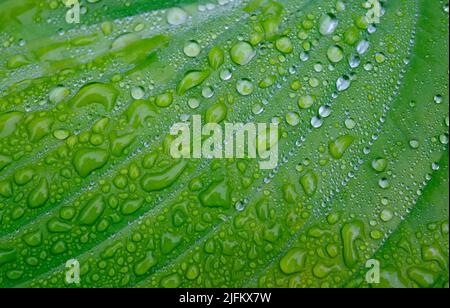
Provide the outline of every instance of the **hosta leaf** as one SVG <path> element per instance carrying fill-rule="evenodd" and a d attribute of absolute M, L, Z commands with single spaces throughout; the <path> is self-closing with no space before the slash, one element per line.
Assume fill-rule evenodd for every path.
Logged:
<path fill-rule="evenodd" d="M 370 24 L 371 8 L 362 1 L 260 0 L 248 1 L 135 1 L 103 0 L 83 5 L 80 25 L 65 23 L 66 7 L 57 1 L 45 1 L 40 7 L 34 1 L 18 0 L 0 3 L 0 249 L 0 287 L 67 287 L 65 262 L 75 259 L 81 264 L 81 287 L 93 287 L 448 287 L 448 6 L 441 1 L 391 0 L 382 2 L 380 23 Z M 189 122 L 197 114 L 206 123 L 279 123 L 279 164 L 272 170 L 262 170 L 256 159 L 173 159 L 170 153 L 170 127 L 180 121 Z M 371 263 L 380 265 L 380 284 L 365 279 Z"/>

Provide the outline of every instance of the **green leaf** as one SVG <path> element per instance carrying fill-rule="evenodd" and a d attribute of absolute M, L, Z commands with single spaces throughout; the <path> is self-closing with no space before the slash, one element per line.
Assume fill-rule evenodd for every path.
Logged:
<path fill-rule="evenodd" d="M 265 0 L 224 2 L 207 11 L 207 1 L 134 1 L 128 6 L 119 1 L 88 2 L 79 26 L 65 22 L 67 8 L 55 1 L 46 1 L 42 6 L 23 0 L 0 3 L 0 262 L 0 287 L 9 287 L 329 287 L 448 287 L 448 11 L 439 1 L 384 1 L 380 24 L 370 25 L 367 21 L 368 10 L 357 1 Z M 173 159 L 168 151 L 172 124 L 189 121 L 194 114 L 211 123 L 279 123 L 278 164 L 274 170 L 260 170 L 259 159 Z M 81 265 L 80 285 L 67 283 L 65 263 L 75 258 Z M 380 265 L 380 284 L 368 279 L 370 272 L 372 264 Z M 201 53 L 184 54 L 186 43 L 197 44 Z"/>

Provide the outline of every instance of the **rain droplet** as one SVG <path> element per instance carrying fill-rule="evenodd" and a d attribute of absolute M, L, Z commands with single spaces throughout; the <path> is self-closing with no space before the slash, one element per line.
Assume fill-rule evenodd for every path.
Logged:
<path fill-rule="evenodd" d="M 253 93 L 254 87 L 253 83 L 248 79 L 242 79 L 237 82 L 236 88 L 238 92 L 239 93 L 244 96 L 247 96 Z"/>
<path fill-rule="evenodd" d="M 186 56 L 193 58 L 197 57 L 200 53 L 201 52 L 201 48 L 197 41 L 190 41 L 186 43 L 183 50 Z"/>
<path fill-rule="evenodd" d="M 300 55 L 300 60 L 304 62 L 309 60 L 309 56 L 310 57 L 308 52 L 302 51 Z"/>
<path fill-rule="evenodd" d="M 434 102 L 437 104 L 441 104 L 443 100 L 443 97 L 440 95 L 436 95 L 434 98 Z"/>
<path fill-rule="evenodd" d="M 411 148 L 415 149 L 419 148 L 419 141 L 415 140 L 411 140 L 409 143 L 411 147 Z"/>
<path fill-rule="evenodd" d="M 350 77 L 346 75 L 339 77 L 336 83 L 337 90 L 341 92 L 346 90 L 350 87 L 351 83 Z"/>
<path fill-rule="evenodd" d="M 175 26 L 183 24 L 187 21 L 188 15 L 185 11 L 180 8 L 171 8 L 167 13 L 167 22 L 171 25 L 175 25 Z"/>
<path fill-rule="evenodd" d="M 319 117 L 316 116 L 311 119 L 311 124 L 313 128 L 320 128 L 323 124 L 323 119 Z"/>
<path fill-rule="evenodd" d="M 260 104 L 257 104 L 253 105 L 252 109 L 252 113 L 256 115 L 257 115 L 261 114 L 264 110 L 263 106 Z"/>
<path fill-rule="evenodd" d="M 144 87 L 138 86 L 131 88 L 131 95 L 134 99 L 138 100 L 143 98 L 145 96 L 145 92 L 143 88 Z"/>
<path fill-rule="evenodd" d="M 324 105 L 319 108 L 319 114 L 322 118 L 326 118 L 330 116 L 331 112 L 331 107 L 328 105 Z"/>
<path fill-rule="evenodd" d="M 204 87 L 202 91 L 202 96 L 205 98 L 210 98 L 214 96 L 214 89 L 211 87 Z"/>
<path fill-rule="evenodd" d="M 286 116 L 286 122 L 291 126 L 297 126 L 300 122 L 300 117 L 297 113 L 293 112 L 289 112 Z"/>
<path fill-rule="evenodd" d="M 336 29 L 338 25 L 338 21 L 335 15 L 331 14 L 327 14 L 323 16 L 322 16 L 320 20 L 319 32 L 323 35 L 329 35 L 333 33 Z"/>
<path fill-rule="evenodd" d="M 232 75 L 232 74 L 231 70 L 227 69 L 225 69 L 220 72 L 220 76 L 221 80 L 226 81 L 230 79 L 231 79 Z"/>
<path fill-rule="evenodd" d="M 347 129 L 352 129 L 356 126 L 356 122 L 352 119 L 348 118 L 350 119 L 346 119 L 345 121 L 345 125 Z"/>
<path fill-rule="evenodd" d="M 362 55 L 366 53 L 369 50 L 370 44 L 367 40 L 363 40 L 359 42 L 356 48 L 358 54 Z"/>
<path fill-rule="evenodd" d="M 384 178 L 382 178 L 381 180 L 380 178 L 378 185 L 379 183 L 380 188 L 385 189 L 387 189 L 389 187 L 389 183 L 388 179 Z"/>
<path fill-rule="evenodd" d="M 360 65 L 361 61 L 359 56 L 354 54 L 352 54 L 349 59 L 349 64 L 351 68 L 356 68 Z"/>
<path fill-rule="evenodd" d="M 327 56 L 330 61 L 334 63 L 338 63 L 339 62 L 343 59 L 344 55 L 344 51 L 343 50 L 340 46 L 336 45 L 330 46 L 327 52 Z"/>
<path fill-rule="evenodd" d="M 195 109 L 199 107 L 200 105 L 200 100 L 196 98 L 190 98 L 188 101 L 188 105 L 191 109 Z"/>

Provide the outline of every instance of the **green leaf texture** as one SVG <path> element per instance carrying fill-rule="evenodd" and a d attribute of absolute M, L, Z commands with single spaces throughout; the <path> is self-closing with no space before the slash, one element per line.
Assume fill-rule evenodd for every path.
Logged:
<path fill-rule="evenodd" d="M 448 142 L 449 111 L 448 100 L 448 2 L 439 0 L 381 0 L 380 23 L 370 23 L 367 17 L 376 1 L 344 0 L 268 0 L 160 1 L 90 0 L 81 2 L 80 24 L 68 24 L 65 19 L 68 8 L 60 1 L 2 0 L 0 10 L 0 287 L 294 287 L 449 287 Z M 181 121 L 189 121 L 193 115 L 201 115 L 204 122 L 279 123 L 279 162 L 274 170 L 261 170 L 255 159 L 174 159 L 170 154 L 170 126 Z M 80 285 L 66 283 L 66 261 L 77 259 L 82 267 Z M 380 265 L 380 283 L 369 283 L 365 276 L 373 260 Z"/>

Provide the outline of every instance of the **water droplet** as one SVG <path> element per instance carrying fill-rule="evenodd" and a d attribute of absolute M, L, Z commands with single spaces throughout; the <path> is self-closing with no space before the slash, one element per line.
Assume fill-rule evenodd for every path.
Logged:
<path fill-rule="evenodd" d="M 345 75 L 340 77 L 339 77 L 336 83 L 337 90 L 341 92 L 346 90 L 350 87 L 351 83 L 351 80 L 349 76 Z"/>
<path fill-rule="evenodd" d="M 214 89 L 211 87 L 204 87 L 202 90 L 202 96 L 205 98 L 210 98 L 214 96 Z"/>
<path fill-rule="evenodd" d="M 345 125 L 347 129 L 351 129 L 355 128 L 356 124 L 356 122 L 352 119 L 348 118 L 350 119 L 346 119 L 345 121 Z"/>
<path fill-rule="evenodd" d="M 293 126 L 297 126 L 300 122 L 300 117 L 297 113 L 293 112 L 289 112 L 286 116 L 286 121 L 289 125 Z"/>
<path fill-rule="evenodd" d="M 354 137 L 350 135 L 345 135 L 341 136 L 336 139 L 329 142 L 329 150 L 332 157 L 336 159 L 341 159 L 344 155 L 347 150 L 353 142 L 354 141 Z"/>
<path fill-rule="evenodd" d="M 440 165 L 439 164 L 435 162 L 435 163 L 432 164 L 432 170 L 434 171 L 438 171 L 440 169 Z"/>
<path fill-rule="evenodd" d="M 392 220 L 393 216 L 393 213 L 389 210 L 386 209 L 381 212 L 380 217 L 382 221 L 387 222 L 391 220 Z"/>
<path fill-rule="evenodd" d="M 309 95 L 307 95 L 299 98 L 298 104 L 300 108 L 305 109 L 309 108 L 313 105 L 314 101 L 313 97 Z"/>
<path fill-rule="evenodd" d="M 420 144 L 419 141 L 415 140 L 411 140 L 409 143 L 411 147 L 411 148 L 415 149 L 419 148 Z"/>
<path fill-rule="evenodd" d="M 367 40 L 363 40 L 359 42 L 356 48 L 358 54 L 362 55 L 366 53 L 369 50 L 370 44 Z"/>
<path fill-rule="evenodd" d="M 319 28 L 319 32 L 323 35 L 329 35 L 333 33 L 336 29 L 338 25 L 338 21 L 335 15 L 331 14 L 327 14 L 323 16 L 322 16 L 319 22 L 320 23 Z"/>
<path fill-rule="evenodd" d="M 311 119 L 311 123 L 312 127 L 316 128 L 320 128 L 323 124 L 323 119 L 319 117 L 316 116 Z"/>
<path fill-rule="evenodd" d="M 336 45 L 330 46 L 327 52 L 327 56 L 330 61 L 334 63 L 338 63 L 339 62 L 343 59 L 344 55 L 344 51 L 343 50 L 340 46 Z"/>
<path fill-rule="evenodd" d="M 238 43 L 234 45 L 231 49 L 230 53 L 232 61 L 240 65 L 246 65 L 251 62 L 252 59 L 256 56 L 256 52 L 251 44 L 247 42 L 238 42 Z"/>
<path fill-rule="evenodd" d="M 377 63 L 381 63 L 385 62 L 386 58 L 386 57 L 383 53 L 379 52 L 380 53 L 376 53 L 375 56 L 375 60 Z"/>
<path fill-rule="evenodd" d="M 188 15 L 183 9 L 179 8 L 173 8 L 167 11 L 167 22 L 171 25 L 175 25 L 175 26 L 183 24 L 187 21 L 188 17 Z"/>
<path fill-rule="evenodd" d="M 140 86 L 136 86 L 131 89 L 131 95 L 133 98 L 134 99 L 138 100 L 143 98 L 145 95 L 145 90 Z"/>
<path fill-rule="evenodd" d="M 253 93 L 254 89 L 254 86 L 252 82 L 248 79 L 242 79 L 237 82 L 236 88 L 238 92 L 239 93 L 244 96 L 247 96 Z"/>
<path fill-rule="evenodd" d="M 172 104 L 173 100 L 173 94 L 169 92 L 159 95 L 156 99 L 155 104 L 159 107 L 164 108 L 168 107 Z"/>
<path fill-rule="evenodd" d="M 220 73 L 220 76 L 221 80 L 226 81 L 231 79 L 232 75 L 232 74 L 231 70 L 227 69 L 223 69 Z"/>
<path fill-rule="evenodd" d="M 54 104 L 58 104 L 62 102 L 70 93 L 70 92 L 67 88 L 60 86 L 58 86 L 50 91 L 49 96 L 49 101 Z"/>
<path fill-rule="evenodd" d="M 328 105 L 324 105 L 319 108 L 319 114 L 322 118 L 326 118 L 330 116 L 331 112 L 331 107 Z"/>
<path fill-rule="evenodd" d="M 277 50 L 283 53 L 287 54 L 292 53 L 292 52 L 294 48 L 292 42 L 288 37 L 284 36 L 285 37 L 282 37 L 277 40 L 275 45 L 276 45 Z"/>
<path fill-rule="evenodd" d="M 441 104 L 443 100 L 443 97 L 440 95 L 436 95 L 434 98 L 434 102 L 437 104 Z"/>
<path fill-rule="evenodd" d="M 352 54 L 349 59 L 349 64 L 351 68 L 356 68 L 360 65 L 361 61 L 359 56 L 354 54 Z"/>
<path fill-rule="evenodd" d="M 387 178 L 381 178 L 378 183 L 380 187 L 380 188 L 385 189 L 387 189 L 389 186 L 389 182 Z"/>
<path fill-rule="evenodd" d="M 386 159 L 381 158 L 377 158 L 372 161 L 372 167 L 375 171 L 379 172 L 383 172 L 386 168 L 388 163 Z"/>
<path fill-rule="evenodd" d="M 183 50 L 186 56 L 193 58 L 197 57 L 200 53 L 201 52 L 201 48 L 197 41 L 190 41 L 186 43 Z"/>
<path fill-rule="evenodd" d="M 440 142 L 445 145 L 447 145 L 449 142 L 449 137 L 448 133 L 444 133 L 446 134 L 441 134 L 439 137 Z"/>
<path fill-rule="evenodd" d="M 235 207 L 237 211 L 242 211 L 246 208 L 245 207 L 243 203 L 239 201 L 239 202 L 236 203 Z"/>
<path fill-rule="evenodd" d="M 308 171 L 307 173 L 300 178 L 300 183 L 302 186 L 305 192 L 308 196 L 313 196 L 317 190 L 319 181 L 316 173 L 312 171 Z"/>
<path fill-rule="evenodd" d="M 370 34 L 372 34 L 376 32 L 377 30 L 376 25 L 372 24 L 367 28 L 367 32 Z"/>
<path fill-rule="evenodd" d="M 300 60 L 304 62 L 309 60 L 310 57 L 308 52 L 302 51 L 300 54 Z"/>
<path fill-rule="evenodd" d="M 323 70 L 323 65 L 320 63 L 316 63 L 314 66 L 314 70 L 319 73 L 320 72 L 324 71 Z"/>
<path fill-rule="evenodd" d="M 263 106 L 262 105 L 257 103 L 258 104 L 254 104 L 252 108 L 252 113 L 256 115 L 257 115 L 261 114 L 264 110 Z"/>
<path fill-rule="evenodd" d="M 56 139 L 60 140 L 64 140 L 68 138 L 69 136 L 69 131 L 65 130 L 56 130 L 53 134 Z"/>
<path fill-rule="evenodd" d="M 190 98 L 188 101 L 188 105 L 191 109 L 195 109 L 199 107 L 200 105 L 200 100 L 196 98 Z"/>

